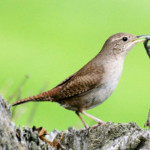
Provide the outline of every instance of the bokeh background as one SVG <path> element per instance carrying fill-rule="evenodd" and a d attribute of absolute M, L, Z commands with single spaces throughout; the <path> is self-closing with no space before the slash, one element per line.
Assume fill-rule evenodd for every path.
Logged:
<path fill-rule="evenodd" d="M 0 3 L 0 94 L 11 103 L 20 97 L 24 98 L 52 88 L 67 77 L 79 69 L 95 56 L 100 50 L 106 39 L 114 33 L 123 32 L 131 33 L 137 35 L 150 34 L 150 0 L 144 0 L 140 1 L 134 0 L 112 0 L 110 1 L 102 0 L 23 0 L 1 0 Z M 123 73 L 117 89 L 110 98 L 101 105 L 86 112 L 96 116 L 105 121 L 109 121 L 117 123 L 136 122 L 139 126 L 143 127 L 146 121 L 150 104 L 150 61 L 141 42 L 128 54 L 125 61 Z M 28 125 L 32 127 L 34 125 L 39 126 L 43 126 L 49 131 L 54 129 L 65 130 L 70 126 L 77 128 L 84 127 L 74 112 L 66 110 L 55 103 L 42 102 L 44 103 L 28 103 L 16 107 L 16 109 L 12 108 L 14 122 L 18 125 L 24 126 Z M 90 118 L 83 117 L 89 125 L 96 124 Z M 26 75 L 30 76 L 27 79 Z"/>

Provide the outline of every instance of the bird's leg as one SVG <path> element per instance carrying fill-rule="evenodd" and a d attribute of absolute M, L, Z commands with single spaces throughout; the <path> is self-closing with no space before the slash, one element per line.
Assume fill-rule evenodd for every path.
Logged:
<path fill-rule="evenodd" d="M 88 128 L 88 126 L 83 119 L 78 111 L 76 111 L 76 113 L 84 125 L 85 128 Z"/>
<path fill-rule="evenodd" d="M 103 124 L 104 122 L 101 120 L 89 114 L 88 114 L 84 111 L 81 112 L 81 113 L 96 121 L 96 123 L 97 121 L 99 125 Z"/>

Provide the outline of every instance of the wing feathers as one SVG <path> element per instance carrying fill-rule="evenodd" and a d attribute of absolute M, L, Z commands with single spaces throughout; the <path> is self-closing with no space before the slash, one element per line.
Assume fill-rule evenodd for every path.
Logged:
<path fill-rule="evenodd" d="M 91 68 L 96 65 L 94 64 L 89 65 L 84 67 L 81 69 L 75 74 L 71 76 L 58 85 L 54 88 L 48 91 L 42 93 L 38 95 L 23 99 L 14 103 L 13 106 L 16 105 L 27 102 L 32 101 L 53 101 L 58 102 L 65 99 L 70 98 L 74 96 L 79 96 L 85 93 L 90 90 L 91 90 L 97 86 L 97 82 L 100 83 L 104 70 L 103 66 L 99 66 L 97 70 L 93 68 L 91 72 Z"/>

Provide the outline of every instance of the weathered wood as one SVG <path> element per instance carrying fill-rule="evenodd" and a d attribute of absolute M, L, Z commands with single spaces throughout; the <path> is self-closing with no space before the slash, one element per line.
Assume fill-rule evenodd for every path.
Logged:
<path fill-rule="evenodd" d="M 59 149 L 68 150 L 150 150 L 150 131 L 148 130 L 142 129 L 140 128 L 134 123 L 116 124 L 108 122 L 91 130 L 87 129 L 76 130 L 72 128 L 69 128 L 66 132 L 65 130 L 65 134 L 64 138 L 61 143 L 60 142 L 61 148 Z M 11 121 L 11 113 L 9 107 L 9 106 L 6 102 L 1 96 L 0 98 L 0 150 L 53 150 L 57 148 L 55 148 L 50 146 L 49 144 L 42 141 L 38 138 L 38 133 L 27 127 L 26 127 L 22 130 L 21 128 L 17 128 L 15 124 Z M 57 135 L 57 139 L 59 139 L 61 135 L 62 132 L 56 131 L 54 131 L 46 136 L 47 139 L 50 139 L 50 135 L 55 132 Z"/>

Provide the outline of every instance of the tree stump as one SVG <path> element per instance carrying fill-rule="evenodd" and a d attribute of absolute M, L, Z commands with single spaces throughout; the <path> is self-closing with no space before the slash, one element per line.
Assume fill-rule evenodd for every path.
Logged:
<path fill-rule="evenodd" d="M 60 143 L 60 148 L 51 146 L 49 143 L 41 141 L 38 135 L 38 132 L 28 127 L 25 127 L 22 129 L 16 126 L 11 120 L 11 116 L 10 107 L 2 97 L 0 97 L 0 150 L 54 150 L 58 149 L 63 150 L 150 150 L 150 131 L 148 130 L 142 129 L 137 126 L 136 123 L 127 123 L 121 124 L 123 123 L 116 124 L 109 122 L 106 123 L 91 130 L 87 129 L 83 129 L 77 130 L 73 129 L 72 127 L 65 131 L 64 132 L 64 137 Z M 63 131 L 56 131 L 56 130 L 44 136 L 48 139 L 55 133 L 57 139 L 59 140 L 61 136 L 62 132 Z"/>

